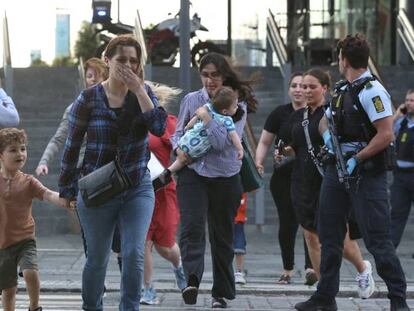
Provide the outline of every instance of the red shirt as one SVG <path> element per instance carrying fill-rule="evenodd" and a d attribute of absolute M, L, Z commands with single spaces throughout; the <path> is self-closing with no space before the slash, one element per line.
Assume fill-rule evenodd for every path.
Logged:
<path fill-rule="evenodd" d="M 247 194 L 245 193 L 242 194 L 241 204 L 238 209 L 237 212 L 234 222 L 237 223 L 246 223 L 247 219 L 246 213 L 247 209 Z"/>
<path fill-rule="evenodd" d="M 172 247 L 175 242 L 175 236 L 177 224 L 179 223 L 179 214 L 176 197 L 176 183 L 173 181 L 155 193 L 155 207 L 152 219 L 146 240 L 152 240 L 159 245 L 167 247 Z M 174 134 L 176 126 L 177 118 L 172 115 L 168 115 L 166 128 L 164 133 L 160 138 L 149 134 L 149 148 L 159 160 L 164 167 L 168 167 L 170 162 L 170 158 L 172 147 L 170 140 L 171 135 Z"/>

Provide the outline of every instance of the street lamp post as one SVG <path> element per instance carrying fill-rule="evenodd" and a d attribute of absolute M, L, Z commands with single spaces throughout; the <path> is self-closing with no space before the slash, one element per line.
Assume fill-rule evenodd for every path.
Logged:
<path fill-rule="evenodd" d="M 190 76 L 190 29 L 189 6 L 189 0 L 181 0 L 181 5 L 179 19 L 180 35 L 179 39 L 180 55 L 180 86 L 184 93 L 184 94 L 189 92 L 191 87 Z"/>

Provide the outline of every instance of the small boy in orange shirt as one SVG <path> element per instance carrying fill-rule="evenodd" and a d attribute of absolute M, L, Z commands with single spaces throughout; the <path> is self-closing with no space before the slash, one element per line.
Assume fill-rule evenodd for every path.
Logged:
<path fill-rule="evenodd" d="M 235 277 L 235 284 L 245 285 L 246 283 L 245 275 L 244 270 L 244 259 L 246 252 L 246 241 L 244 229 L 244 225 L 247 220 L 246 214 L 247 206 L 247 194 L 243 192 L 241 200 L 241 204 L 237 211 L 237 213 L 234 222 L 234 243 L 233 248 L 234 248 L 236 268 Z"/>
<path fill-rule="evenodd" d="M 2 293 L 2 304 L 4 311 L 14 311 L 17 291 L 17 267 L 20 266 L 25 280 L 30 302 L 29 311 L 39 311 L 43 310 L 39 305 L 40 284 L 37 263 L 37 254 L 35 236 L 35 226 L 32 214 L 32 202 L 34 198 L 47 201 L 53 204 L 70 209 L 75 208 L 74 204 L 67 206 L 65 200 L 60 198 L 58 193 L 50 190 L 42 185 L 38 180 L 31 175 L 25 174 L 20 171 L 23 167 L 27 158 L 26 142 L 27 138 L 25 131 L 14 128 L 0 129 L 0 251 L 0 289 Z"/>

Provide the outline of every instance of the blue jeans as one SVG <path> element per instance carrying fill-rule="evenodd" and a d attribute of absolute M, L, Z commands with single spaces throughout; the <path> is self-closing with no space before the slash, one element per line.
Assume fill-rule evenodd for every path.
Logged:
<path fill-rule="evenodd" d="M 238 223 L 234 224 L 234 239 L 233 243 L 234 253 L 237 254 L 246 254 L 246 239 L 244 229 L 244 223 Z"/>
<path fill-rule="evenodd" d="M 394 179 L 393 183 L 391 187 L 391 233 L 393 244 L 397 248 L 400 242 L 409 216 L 412 204 L 414 201 L 414 170 L 410 170 L 396 169 L 394 172 Z"/>
<path fill-rule="evenodd" d="M 110 256 L 110 252 L 115 225 L 118 223 L 121 237 L 122 266 L 121 285 L 121 299 L 119 309 L 123 311 L 139 310 L 139 306 L 143 271 L 144 251 L 145 238 L 150 224 L 154 206 L 154 192 L 148 171 L 139 185 L 118 195 L 103 205 L 91 208 L 85 207 L 82 197 L 78 195 L 77 206 L 88 250 L 88 255 L 83 272 L 82 283 L 83 310 L 103 310 L 102 300 L 107 266 Z"/>

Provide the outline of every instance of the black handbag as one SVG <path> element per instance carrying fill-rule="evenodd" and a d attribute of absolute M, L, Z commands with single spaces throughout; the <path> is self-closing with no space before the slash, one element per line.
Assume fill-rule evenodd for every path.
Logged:
<path fill-rule="evenodd" d="M 244 151 L 244 156 L 242 160 L 242 164 L 240 172 L 241 179 L 243 190 L 243 192 L 250 192 L 258 189 L 263 186 L 263 181 L 262 177 L 258 171 L 250 151 L 250 149 L 243 139 L 242 144 Z"/>
<path fill-rule="evenodd" d="M 131 181 L 119 162 L 117 157 L 116 159 L 101 167 L 78 180 L 78 187 L 83 200 L 85 203 L 86 207 L 98 207 L 120 193 L 130 188 L 131 186 Z"/>

